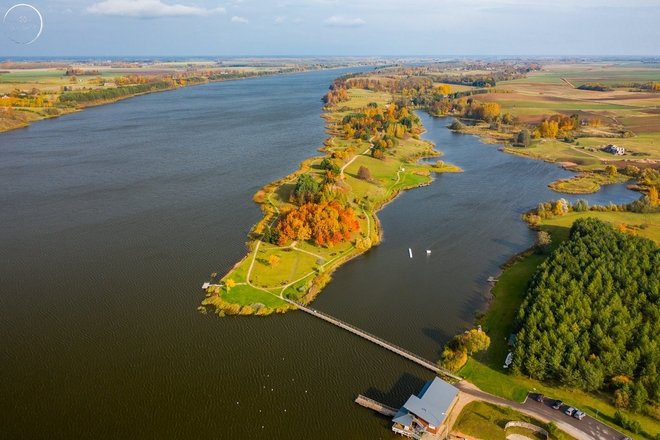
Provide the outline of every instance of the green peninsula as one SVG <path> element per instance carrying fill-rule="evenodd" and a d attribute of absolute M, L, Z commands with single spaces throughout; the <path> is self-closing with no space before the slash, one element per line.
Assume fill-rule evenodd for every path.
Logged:
<path fill-rule="evenodd" d="M 255 194 L 254 201 L 260 205 L 265 217 L 250 231 L 246 256 L 223 276 L 216 276 L 208 283 L 203 306 L 213 306 L 217 314 L 268 315 L 296 308 L 294 302 L 309 303 L 331 279 L 331 274 L 342 264 L 380 243 L 381 231 L 376 212 L 404 190 L 430 184 L 433 173 L 458 172 L 462 170 L 438 160 L 434 163 L 420 163 L 420 159 L 441 156 L 431 143 L 420 138 L 423 128 L 419 119 L 408 106 L 396 101 L 396 94 L 353 88 L 344 79 L 338 79 L 324 98 L 326 103 L 324 116 L 330 136 L 320 150 L 324 155 L 305 160 L 296 172 L 266 186 Z"/>

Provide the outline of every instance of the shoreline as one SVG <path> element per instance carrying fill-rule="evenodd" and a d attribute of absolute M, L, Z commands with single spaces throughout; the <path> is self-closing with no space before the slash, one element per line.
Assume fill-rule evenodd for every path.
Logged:
<path fill-rule="evenodd" d="M 169 92 L 185 88 L 217 83 L 233 81 L 239 81 L 263 77 L 320 71 L 348 68 L 351 66 L 343 66 L 341 67 L 330 67 L 315 69 L 310 69 L 296 70 L 287 72 L 257 73 L 238 78 L 218 79 L 208 79 L 205 81 L 159 89 L 122 96 L 106 100 L 102 100 L 79 104 L 74 108 L 63 107 L 61 108 L 54 106 L 49 108 L 57 109 L 60 113 L 52 115 L 45 115 L 31 109 L 21 111 L 32 113 L 38 115 L 37 118 L 21 122 L 20 124 L 4 128 L 0 128 L 0 135 L 11 131 L 29 128 L 33 123 L 53 119 L 72 114 L 84 111 L 89 108 L 99 107 L 112 104 L 129 99 L 156 93 Z M 0 109 L 14 109 L 14 107 L 0 107 Z M 365 66 L 354 66 L 357 68 Z M 15 85 L 20 85 L 20 82 Z"/>
<path fill-rule="evenodd" d="M 440 169 L 431 164 L 419 163 L 423 159 L 442 156 L 433 143 L 420 137 L 426 131 L 420 121 L 414 135 L 401 140 L 394 153 L 382 161 L 367 155 L 373 145 L 371 140 L 367 141 L 370 148 L 363 152 L 365 145 L 363 140 L 344 139 L 339 135 L 336 127 L 339 119 L 346 111 L 346 107 L 358 98 L 351 98 L 348 102 L 325 108 L 321 116 L 326 122 L 326 131 L 329 136 L 318 151 L 326 154 L 303 160 L 296 171 L 263 187 L 254 195 L 253 200 L 260 206 L 264 216 L 251 230 L 246 246 L 248 253 L 225 274 L 217 280 L 217 287 L 208 289 L 202 306 L 215 306 L 217 314 L 264 315 L 285 312 L 295 307 L 283 300 L 293 298 L 303 304 L 310 304 L 331 280 L 331 276 L 337 269 L 381 243 L 383 231 L 377 213 L 407 190 L 429 185 L 435 180 L 434 173 L 461 172 L 460 168 L 447 163 Z M 257 248 L 262 244 L 268 245 L 257 232 L 274 223 L 281 214 L 279 207 L 287 208 L 288 202 L 282 200 L 278 192 L 295 181 L 300 175 L 314 171 L 314 166 L 324 159 L 329 159 L 339 152 L 353 150 L 353 156 L 345 157 L 339 181 L 350 189 L 348 197 L 357 200 L 361 194 L 353 189 L 349 183 L 354 177 L 347 170 L 345 174 L 343 168 L 356 168 L 360 162 L 370 161 L 390 168 L 387 178 L 393 180 L 388 186 L 378 186 L 379 191 L 384 192 L 369 208 L 351 204 L 361 216 L 359 229 L 349 243 L 341 243 L 337 252 L 331 254 L 333 258 L 316 266 L 313 271 L 283 288 L 255 286 L 251 271 L 256 259 Z M 268 294 L 284 303 L 277 307 L 260 307 L 256 309 L 250 304 L 242 304 L 238 311 L 234 305 L 230 307 L 222 297 L 230 293 L 226 288 L 227 281 L 242 275 L 241 269 L 251 260 L 250 269 L 241 279 L 245 285 Z M 321 253 L 329 249 L 303 242 L 309 254 Z M 295 241 L 291 247 L 269 249 L 299 250 Z M 360 248 L 356 244 L 361 240 L 368 241 L 368 245 Z M 290 286 L 300 284 L 296 292 L 291 291 Z M 392 102 L 393 96 L 387 93 L 387 102 Z M 279 206 L 271 199 L 280 197 Z M 351 89 L 363 93 L 368 92 L 361 89 Z M 336 144 L 345 144 L 344 150 Z M 303 281 L 313 278 L 311 284 Z"/>
<path fill-rule="evenodd" d="M 475 136 L 485 145 L 497 146 L 499 151 L 511 155 L 558 165 L 565 170 L 575 174 L 576 175 L 567 178 L 559 179 L 548 184 L 548 188 L 557 193 L 569 195 L 592 194 L 599 192 L 603 186 L 624 183 L 635 179 L 627 175 L 619 174 L 613 177 L 607 176 L 604 171 L 591 171 L 581 170 L 577 168 L 579 165 L 571 162 L 552 160 L 548 158 L 534 156 L 525 152 L 523 148 L 517 149 L 518 147 L 508 144 L 510 137 L 498 137 L 490 133 L 488 129 L 478 125 L 469 126 L 464 129 L 449 129 L 455 133 Z M 640 164 L 645 162 L 640 162 L 629 160 L 630 165 Z M 603 162 L 607 162 L 607 159 L 602 159 Z M 450 114 L 445 117 L 451 117 Z M 441 116 L 431 115 L 435 117 Z"/>

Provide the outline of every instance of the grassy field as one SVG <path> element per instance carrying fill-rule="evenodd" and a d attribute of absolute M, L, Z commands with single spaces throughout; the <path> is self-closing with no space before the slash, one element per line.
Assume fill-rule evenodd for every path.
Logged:
<path fill-rule="evenodd" d="M 519 421 L 529 423 L 544 429 L 548 429 L 547 424 L 511 409 L 488 403 L 475 401 L 466 405 L 461 413 L 458 417 L 453 430 L 471 436 L 484 440 L 505 440 L 509 434 L 521 434 L 533 438 L 545 438 L 536 435 L 533 431 L 522 428 L 513 428 L 505 429 L 506 423 L 513 421 Z M 569 440 L 574 438 L 563 432 L 558 430 L 549 438 L 560 440 Z"/>
<path fill-rule="evenodd" d="M 267 66 L 219 67 L 216 62 L 200 61 L 201 62 L 161 63 L 138 65 L 126 65 L 122 63 L 115 65 L 76 64 L 68 66 L 82 71 L 95 73 L 88 75 L 83 74 L 66 76 L 67 67 L 35 67 L 44 63 L 29 63 L 30 68 L 20 68 L 2 69 L 0 76 L 0 132 L 25 127 L 37 120 L 56 117 L 76 111 L 87 106 L 104 104 L 117 101 L 113 99 L 81 103 L 73 107 L 62 104 L 59 100 L 65 87 L 68 91 L 82 92 L 112 89 L 118 87 L 115 83 L 116 78 L 129 76 L 134 77 L 138 76 L 162 79 L 172 81 L 172 88 L 188 85 L 187 79 L 197 78 L 193 83 L 199 83 L 199 77 L 204 82 L 209 80 L 209 74 L 219 72 L 249 76 L 268 73 L 276 73 L 281 69 L 291 69 L 295 67 L 286 64 Z M 28 95 L 24 103 L 9 102 L 12 97 Z M 173 77 L 184 78 L 173 81 Z"/>
<path fill-rule="evenodd" d="M 564 179 L 553 182 L 549 185 L 550 188 L 558 192 L 570 194 L 586 194 L 598 192 L 601 188 L 602 185 L 627 182 L 629 177 L 619 174 L 615 176 L 609 176 L 603 173 L 592 173 L 583 173 L 577 176 L 568 179 Z"/>
<path fill-rule="evenodd" d="M 590 211 L 586 212 L 573 212 L 563 215 L 543 220 L 541 224 L 542 229 L 548 230 L 556 241 L 562 241 L 566 239 L 570 228 L 574 221 L 580 218 L 590 217 L 594 217 L 609 223 L 615 227 L 624 224 L 637 235 L 653 240 L 660 245 L 660 213 L 645 214 L 641 213 L 623 212 L 605 212 Z"/>
<path fill-rule="evenodd" d="M 484 391 L 516 401 L 522 401 L 529 391 L 536 391 L 579 408 L 622 431 L 624 430 L 613 423 L 615 410 L 611 396 L 601 393 L 588 393 L 552 383 L 544 383 L 524 377 L 510 375 L 502 366 L 508 350 L 507 338 L 514 330 L 514 318 L 524 298 L 529 281 L 539 265 L 547 257 L 537 254 L 531 254 L 522 258 L 504 270 L 493 289 L 493 299 L 488 311 L 479 321 L 491 338 L 491 346 L 486 352 L 469 359 L 465 367 L 460 371 L 461 375 Z M 646 214 L 611 212 L 590 212 L 572 213 L 542 221 L 541 228 L 551 233 L 554 248 L 568 237 L 569 228 L 578 217 L 595 217 L 616 226 L 623 224 L 631 226 L 634 233 L 654 240 L 660 244 L 660 213 Z M 643 438 L 651 439 L 660 432 L 660 422 L 650 417 L 639 414 L 625 413 L 631 418 L 639 421 L 644 428 Z M 640 438 L 629 433 L 634 438 Z"/>
<path fill-rule="evenodd" d="M 660 68 L 654 66 L 630 65 L 606 63 L 559 64 L 543 66 L 541 71 L 529 73 L 525 78 L 499 82 L 496 92 L 476 96 L 479 101 L 492 101 L 500 104 L 504 113 L 508 113 L 517 118 L 519 124 L 534 127 L 543 120 L 554 115 L 577 115 L 583 121 L 599 120 L 601 124 L 593 127 L 589 125 L 579 127 L 573 140 L 568 142 L 552 139 L 539 139 L 527 148 L 505 147 L 507 152 L 547 161 L 572 163 L 577 171 L 602 170 L 610 161 L 621 165 L 622 161 L 639 166 L 660 166 L 660 93 L 633 89 L 632 85 L 660 81 Z M 600 151 L 600 148 L 612 142 L 627 149 L 625 156 L 616 156 Z M 610 91 L 581 90 L 576 88 L 586 83 L 599 83 L 612 87 Z M 495 134 L 485 125 L 471 131 L 493 140 Z M 512 134 L 502 133 L 498 139 L 503 142 L 510 142 Z M 575 187 L 559 185 L 556 189 L 575 189 Z M 591 181 L 591 189 L 597 188 Z"/>
<path fill-rule="evenodd" d="M 357 139 L 346 139 L 339 135 L 338 129 L 344 116 L 361 109 L 374 102 L 381 106 L 389 104 L 392 100 L 391 94 L 360 89 L 349 89 L 349 101 L 340 103 L 324 115 L 331 137 L 325 142 L 324 152 L 341 156 L 344 170 L 336 184 L 344 194 L 346 199 L 356 212 L 360 214 L 358 231 L 351 240 L 332 247 L 316 246 L 309 242 L 295 242 L 283 248 L 260 241 L 261 235 L 253 231 L 248 255 L 218 281 L 224 286 L 218 294 L 215 289 L 209 290 L 204 304 L 218 305 L 208 298 L 218 296 L 225 301 L 235 304 L 251 305 L 245 298 L 237 298 L 235 287 L 227 291 L 227 282 L 246 282 L 239 292 L 250 298 L 254 293 L 246 294 L 249 289 L 277 298 L 287 298 L 306 302 L 312 299 L 329 279 L 329 275 L 344 262 L 364 252 L 367 248 L 357 246 L 357 240 L 369 239 L 372 246 L 380 241 L 379 224 L 374 214 L 400 191 L 431 183 L 433 173 L 461 171 L 450 164 L 418 164 L 419 158 L 439 155 L 428 142 L 411 137 L 399 139 L 398 144 L 389 150 L 384 159 L 373 158 L 369 153 L 370 143 Z M 280 214 L 296 207 L 289 200 L 298 176 L 302 173 L 308 173 L 321 179 L 325 172 L 319 166 L 325 156 L 308 159 L 297 172 L 267 186 L 255 195 L 255 200 L 261 204 L 266 217 L 260 222 L 261 226 L 274 222 Z M 364 166 L 370 170 L 371 180 L 359 179 L 357 175 L 359 169 Z M 278 257 L 276 266 L 270 263 L 274 256 Z M 368 207 L 364 208 L 362 201 L 368 201 Z"/>

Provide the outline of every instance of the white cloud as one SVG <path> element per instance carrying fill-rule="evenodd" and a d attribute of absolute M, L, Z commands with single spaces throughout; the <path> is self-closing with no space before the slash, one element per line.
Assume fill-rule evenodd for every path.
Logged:
<path fill-rule="evenodd" d="M 238 23 L 248 23 L 248 21 L 246 18 L 239 16 L 234 16 L 231 18 L 231 22 Z"/>
<path fill-rule="evenodd" d="M 355 18 L 338 15 L 330 17 L 323 22 L 328 26 L 341 27 L 355 27 L 360 26 L 365 24 L 364 20 L 360 18 Z"/>
<path fill-rule="evenodd" d="M 274 20 L 275 23 L 280 24 L 284 23 L 286 21 L 286 17 L 282 16 L 276 16 Z"/>
<path fill-rule="evenodd" d="M 214 14 L 223 14 L 227 11 L 221 7 L 208 9 L 180 4 L 167 4 L 160 0 L 104 0 L 87 8 L 87 12 L 98 15 L 121 16 L 144 18 L 173 17 L 178 16 L 202 16 Z"/>

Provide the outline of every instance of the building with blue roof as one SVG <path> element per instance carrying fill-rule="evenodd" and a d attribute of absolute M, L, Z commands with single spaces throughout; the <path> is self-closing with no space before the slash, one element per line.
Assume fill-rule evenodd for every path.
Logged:
<path fill-rule="evenodd" d="M 450 384 L 437 377 L 427 382 L 417 396 L 412 395 L 394 416 L 392 431 L 410 438 L 420 439 L 424 433 L 436 435 L 440 438 L 447 435 L 448 428 L 445 424 L 448 415 L 454 406 L 458 398 L 459 390 Z"/>

